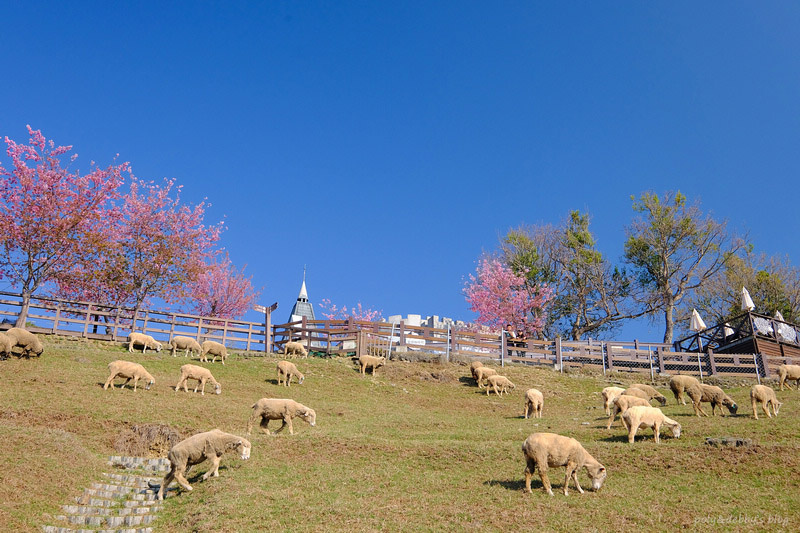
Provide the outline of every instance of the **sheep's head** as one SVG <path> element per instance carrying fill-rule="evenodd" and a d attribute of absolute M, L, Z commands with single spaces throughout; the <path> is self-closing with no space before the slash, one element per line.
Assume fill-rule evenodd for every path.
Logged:
<path fill-rule="evenodd" d="M 306 411 L 299 413 L 299 416 L 304 420 L 311 426 L 315 426 L 316 414 L 313 409 L 308 408 Z"/>
<path fill-rule="evenodd" d="M 219 395 L 220 393 L 221 395 L 221 385 L 218 381 L 215 385 L 215 394 Z"/>
<path fill-rule="evenodd" d="M 151 377 L 151 378 L 145 388 L 147 389 L 145 390 L 149 390 L 151 387 L 155 382 L 154 378 Z"/>
<path fill-rule="evenodd" d="M 298 384 L 302 384 L 304 381 L 304 374 L 303 376 L 302 374 L 298 376 Z"/>
<path fill-rule="evenodd" d="M 239 454 L 241 459 L 245 460 L 249 459 L 251 450 L 251 443 L 245 439 L 241 439 L 235 443 L 234 450 Z"/>
<path fill-rule="evenodd" d="M 607 476 L 607 472 L 604 466 L 600 465 L 595 471 L 589 471 L 590 476 L 592 480 L 592 490 L 596 491 L 600 490 Z"/>
<path fill-rule="evenodd" d="M 665 397 L 662 395 L 656 397 L 657 401 L 659 402 L 661 406 L 665 406 L 667 402 L 666 397 Z"/>
<path fill-rule="evenodd" d="M 162 344 L 158 342 L 155 343 L 155 348 L 157 352 L 160 352 L 162 349 Z"/>
<path fill-rule="evenodd" d="M 736 415 L 738 408 L 737 404 L 730 399 L 731 398 L 727 398 L 723 401 L 723 405 L 726 405 L 729 411 L 732 415 Z"/>
<path fill-rule="evenodd" d="M 775 415 L 777 416 L 781 407 L 783 403 L 776 400 L 772 402 Z"/>
<path fill-rule="evenodd" d="M 679 438 L 681 434 L 681 430 L 682 430 L 680 423 L 676 423 L 675 425 L 671 427 L 671 431 L 672 433 L 675 438 Z"/>

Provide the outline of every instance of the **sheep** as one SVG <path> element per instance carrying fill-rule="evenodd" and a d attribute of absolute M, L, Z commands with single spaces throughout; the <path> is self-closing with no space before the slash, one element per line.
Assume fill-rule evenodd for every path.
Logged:
<path fill-rule="evenodd" d="M 670 429 L 675 438 L 679 438 L 681 433 L 681 425 L 677 422 L 664 415 L 660 408 L 649 406 L 632 406 L 623 412 L 622 417 L 623 422 L 628 430 L 628 443 L 634 443 L 635 436 L 638 429 L 648 427 L 653 428 L 654 434 L 654 439 L 656 444 L 660 444 L 660 429 L 662 425 Z"/>
<path fill-rule="evenodd" d="M 29 357 L 35 354 L 38 358 L 43 352 L 43 345 L 36 335 L 22 328 L 13 327 L 6 331 L 5 334 L 9 339 L 11 343 L 11 347 L 19 346 L 22 347 L 22 356 Z"/>
<path fill-rule="evenodd" d="M 687 405 L 683 394 L 688 388 L 694 385 L 700 386 L 700 383 L 698 379 L 687 375 L 678 375 L 670 377 L 669 386 L 675 397 L 677 403 L 684 405 Z"/>
<path fill-rule="evenodd" d="M 215 360 L 216 356 L 220 356 L 223 366 L 227 357 L 227 348 L 223 344 L 213 341 L 207 340 L 202 343 L 200 361 L 203 362 L 207 362 L 207 354 L 212 354 L 212 364 Z"/>
<path fill-rule="evenodd" d="M 480 367 L 475 370 L 475 374 L 478 387 L 481 389 L 483 388 L 482 382 L 490 376 L 497 374 L 497 371 L 491 368 L 487 367 Z"/>
<path fill-rule="evenodd" d="M 386 365 L 386 357 L 378 357 L 367 355 L 361 355 L 358 359 L 360 366 L 360 372 L 362 375 L 366 375 L 366 369 L 370 367 L 372 368 L 372 375 L 375 376 L 377 368 Z"/>
<path fill-rule="evenodd" d="M 14 346 L 14 342 L 4 333 L 0 331 L 0 354 L 4 360 L 6 358 L 12 354 L 12 350 Z"/>
<path fill-rule="evenodd" d="M 736 414 L 738 407 L 734 401 L 719 387 L 703 384 L 690 386 L 685 392 L 689 395 L 692 400 L 695 413 L 698 417 L 702 416 L 709 416 L 701 409 L 701 402 L 710 402 L 712 407 L 712 415 L 716 417 L 716 409 L 719 405 L 720 413 L 724 416 L 722 409 L 723 405 L 727 407 L 731 414 Z"/>
<path fill-rule="evenodd" d="M 280 361 L 277 365 L 278 385 L 283 384 L 289 388 L 292 377 L 297 376 L 298 384 L 302 384 L 304 380 L 304 376 L 296 367 L 293 363 L 286 361 Z"/>
<path fill-rule="evenodd" d="M 645 399 L 649 402 L 651 396 L 646 392 L 640 389 L 632 387 L 629 387 L 623 391 L 622 395 L 634 396 Z"/>
<path fill-rule="evenodd" d="M 290 435 L 294 435 L 292 421 L 295 416 L 299 416 L 313 427 L 316 425 L 316 414 L 314 410 L 303 405 L 291 399 L 280 399 L 262 398 L 255 403 L 252 407 L 253 411 L 248 421 L 247 430 L 247 434 L 250 435 L 254 424 L 257 419 L 261 418 L 260 426 L 262 431 L 268 435 L 275 435 L 288 426 Z M 280 428 L 273 433 L 269 432 L 268 425 L 270 420 L 282 420 L 282 424 Z"/>
<path fill-rule="evenodd" d="M 151 336 L 141 333 L 135 332 L 131 332 L 128 337 L 129 347 L 129 352 L 133 352 L 135 345 L 142 345 L 142 353 L 146 352 L 147 348 L 153 349 L 159 352 L 162 350 L 162 344 L 158 342 Z"/>
<path fill-rule="evenodd" d="M 217 382 L 208 369 L 196 365 L 186 364 L 181 367 L 180 379 L 174 388 L 176 392 L 183 386 L 185 392 L 188 392 L 187 383 L 188 379 L 198 380 L 198 382 L 195 387 L 194 392 L 196 393 L 199 386 L 201 386 L 201 395 L 204 395 L 204 388 L 207 381 L 209 381 L 214 385 L 216 394 L 221 394 L 221 384 Z"/>
<path fill-rule="evenodd" d="M 612 386 L 602 389 L 601 395 L 604 401 L 604 407 L 606 415 L 610 415 L 611 407 L 612 403 L 615 398 L 622 394 L 625 389 L 621 387 Z"/>
<path fill-rule="evenodd" d="M 133 378 L 134 382 L 134 391 L 136 393 L 138 381 L 143 378 L 147 383 L 146 390 L 149 390 L 155 381 L 153 377 L 141 364 L 121 360 L 117 360 L 108 364 L 109 376 L 103 387 L 104 391 L 110 386 L 114 388 L 113 380 L 117 377 L 128 378 L 125 382 L 120 385 L 120 388 L 124 388 Z"/>
<path fill-rule="evenodd" d="M 298 355 L 302 358 L 307 358 L 308 352 L 301 342 L 296 341 L 292 341 L 288 342 L 284 345 L 284 355 L 288 357 L 294 357 Z"/>
<path fill-rule="evenodd" d="M 525 478 L 525 492 L 531 493 L 531 480 L 534 470 L 538 467 L 544 491 L 553 496 L 551 485 L 547 473 L 549 467 L 566 466 L 566 474 L 563 492 L 567 497 L 570 478 L 574 480 L 575 486 L 580 493 L 584 492 L 578 483 L 578 471 L 581 467 L 585 468 L 592 481 L 592 489 L 596 491 L 600 489 L 607 475 L 606 468 L 590 455 L 576 439 L 552 433 L 533 433 L 525 440 L 522 446 L 522 450 L 526 461 Z"/>
<path fill-rule="evenodd" d="M 791 390 L 790 384 L 785 382 L 789 380 L 795 380 L 797 389 L 800 390 L 800 365 L 787 365 L 785 364 L 780 366 L 778 370 L 780 386 L 780 390 L 784 391 L 784 383 Z"/>
<path fill-rule="evenodd" d="M 755 385 L 750 389 L 750 394 L 753 413 L 753 417 L 758 420 L 756 407 L 758 402 L 762 402 L 762 407 L 767 416 L 771 418 L 772 414 L 770 413 L 769 406 L 771 405 L 775 416 L 777 417 L 779 411 L 782 403 L 777 400 L 776 393 L 771 387 L 763 385 Z"/>
<path fill-rule="evenodd" d="M 473 378 L 474 380 L 476 377 L 476 369 L 483 366 L 483 363 L 479 361 L 473 361 L 470 365 L 470 371 Z"/>
<path fill-rule="evenodd" d="M 176 355 L 176 350 L 181 349 L 185 350 L 184 356 L 187 357 L 191 350 L 193 356 L 195 352 L 201 353 L 202 349 L 199 343 L 195 339 L 184 336 L 176 336 L 171 339 L 169 343 L 172 349 L 171 353 L 174 358 Z"/>
<path fill-rule="evenodd" d="M 171 448 L 168 454 L 168 458 L 170 462 L 170 471 L 165 475 L 157 494 L 157 500 L 163 500 L 164 491 L 174 479 L 187 491 L 193 490 L 184 476 L 192 466 L 210 459 L 212 464 L 211 468 L 201 477 L 204 482 L 209 476 L 219 477 L 218 470 L 221 456 L 229 450 L 235 451 L 243 461 L 250 458 L 251 446 L 249 440 L 215 429 L 210 431 L 194 435 L 178 443 Z"/>
<path fill-rule="evenodd" d="M 487 384 L 486 391 L 488 397 L 492 389 L 499 397 L 504 393 L 509 394 L 509 389 L 514 390 L 516 386 L 507 377 L 495 374 L 487 377 Z"/>
<path fill-rule="evenodd" d="M 662 406 L 666 405 L 667 400 L 664 396 L 653 387 L 649 385 L 645 384 L 634 384 L 629 387 L 632 388 L 636 388 L 641 390 L 645 392 L 649 395 L 649 399 L 656 399 L 660 404 Z"/>
<path fill-rule="evenodd" d="M 543 402 L 543 394 L 538 389 L 533 388 L 526 390 L 525 397 L 525 405 L 524 418 L 529 419 L 529 413 L 533 413 L 534 418 L 542 418 Z"/>
<path fill-rule="evenodd" d="M 617 414 L 626 412 L 624 411 L 633 406 L 650 406 L 649 400 L 635 396 L 625 395 L 621 395 L 612 400 L 612 406 L 606 429 L 610 429 Z"/>

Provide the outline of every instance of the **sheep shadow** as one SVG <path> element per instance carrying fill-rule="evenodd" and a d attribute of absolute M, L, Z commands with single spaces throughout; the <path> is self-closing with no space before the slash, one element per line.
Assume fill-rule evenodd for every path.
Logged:
<path fill-rule="evenodd" d="M 603 442 L 614 443 L 628 443 L 628 438 L 627 431 L 625 431 L 624 434 L 616 434 L 610 435 L 597 439 L 598 440 Z M 616 429 L 614 428 L 608 431 L 613 431 Z"/>
<path fill-rule="evenodd" d="M 473 377 L 469 376 L 463 376 L 459 377 L 459 382 L 463 384 L 465 386 L 473 387 L 477 386 L 477 382 Z"/>
<path fill-rule="evenodd" d="M 525 488 L 525 481 L 521 478 L 510 480 L 489 480 L 484 482 L 483 485 L 491 487 L 498 485 L 508 490 L 515 491 L 523 491 Z M 543 486 L 540 479 L 533 478 L 531 481 L 531 485 L 532 491 L 535 487 L 541 489 Z"/>
<path fill-rule="evenodd" d="M 277 385 L 279 385 L 279 382 L 277 378 L 274 378 L 270 379 L 265 379 L 264 381 L 270 384 Z"/>

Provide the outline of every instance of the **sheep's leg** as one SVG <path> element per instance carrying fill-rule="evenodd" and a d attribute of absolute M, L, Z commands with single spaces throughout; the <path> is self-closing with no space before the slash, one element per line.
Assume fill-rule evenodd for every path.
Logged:
<path fill-rule="evenodd" d="M 272 434 L 268 428 L 268 425 L 270 421 L 270 419 L 261 417 L 263 418 L 260 424 L 261 431 L 268 435 L 272 435 Z"/>
<path fill-rule="evenodd" d="M 538 463 L 539 465 L 539 470 L 540 478 L 543 484 L 543 488 L 549 495 L 553 496 L 552 488 L 547 472 L 547 468 L 542 469 L 542 463 Z"/>
<path fill-rule="evenodd" d="M 211 458 L 211 467 L 202 477 L 203 482 L 209 477 L 213 476 L 218 478 L 218 469 L 220 462 L 220 457 L 214 454 Z"/>
<path fill-rule="evenodd" d="M 614 420 L 616 417 L 618 412 L 616 408 L 616 406 L 611 413 L 610 417 L 609 417 L 607 425 L 607 429 L 610 429 L 612 425 Z"/>
<path fill-rule="evenodd" d="M 206 383 L 206 379 L 204 378 L 198 381 L 201 386 L 201 395 L 204 395 L 204 388 Z M 195 393 L 197 390 L 197 388 L 195 388 Z"/>
<path fill-rule="evenodd" d="M 272 434 L 276 435 L 282 431 L 287 425 L 286 419 L 285 417 L 282 421 L 282 426 Z"/>
<path fill-rule="evenodd" d="M 537 409 L 537 413 L 536 417 L 538 418 L 542 418 L 543 412 L 543 405 L 539 405 Z"/>
<path fill-rule="evenodd" d="M 531 460 L 526 458 L 526 468 L 524 473 L 525 475 L 525 492 L 530 493 L 532 492 L 531 487 L 531 480 L 533 472 L 535 469 L 535 464 Z"/>
<path fill-rule="evenodd" d="M 574 470 L 573 468 L 572 476 L 571 476 L 577 489 L 582 495 L 584 492 L 579 483 L 578 478 L 578 471 L 577 466 Z"/>
<path fill-rule="evenodd" d="M 133 386 L 134 392 L 136 392 L 139 379 L 137 376 L 135 379 L 134 377 L 134 388 Z"/>
<path fill-rule="evenodd" d="M 628 430 L 628 443 L 634 443 L 636 433 L 638 429 L 639 425 L 637 420 L 632 420 L 629 422 L 626 421 L 623 416 L 623 423 L 627 426 Z"/>
<path fill-rule="evenodd" d="M 105 391 L 109 386 L 109 384 L 113 390 L 114 386 L 113 381 L 114 380 L 117 374 L 112 374 L 108 379 L 104 385 L 103 388 Z"/>
<path fill-rule="evenodd" d="M 529 410 L 531 406 L 530 402 L 525 401 L 527 402 L 526 403 L 524 413 L 524 418 L 528 420 Z"/>
<path fill-rule="evenodd" d="M 763 402 L 762 405 L 763 408 L 768 417 L 771 418 L 772 416 L 770 413 L 768 405 L 768 404 L 772 402 Z M 774 403 L 772 406 L 774 412 Z"/>
<path fill-rule="evenodd" d="M 660 442 L 660 425 L 659 423 L 655 423 L 654 428 L 653 426 L 655 444 L 659 444 Z"/>
<path fill-rule="evenodd" d="M 192 491 L 193 489 L 189 483 L 184 476 L 185 467 L 177 467 L 175 470 L 174 477 L 178 484 L 188 491 Z"/>
<path fill-rule="evenodd" d="M 288 427 L 290 435 L 293 435 L 294 433 L 293 431 L 292 418 L 289 414 L 285 415 L 284 416 L 283 420 L 285 425 L 288 425 Z"/>
<path fill-rule="evenodd" d="M 753 413 L 754 420 L 758 420 L 757 409 L 757 402 L 755 398 L 751 398 L 751 405 Z"/>
<path fill-rule="evenodd" d="M 251 415 L 248 420 L 247 427 L 247 434 L 250 435 L 252 431 L 253 424 L 254 424 L 256 420 L 260 415 L 257 411 L 254 410 L 254 411 Z"/>
<path fill-rule="evenodd" d="M 164 492 L 168 489 L 168 485 L 175 479 L 174 471 L 175 472 L 174 467 L 171 467 L 169 472 L 167 473 L 162 482 L 157 495 L 157 500 L 163 500 L 163 496 Z"/>
<path fill-rule="evenodd" d="M 181 385 L 183 381 L 183 378 L 181 378 L 178 383 L 177 383 L 175 387 L 175 391 L 178 392 L 180 389 Z"/>

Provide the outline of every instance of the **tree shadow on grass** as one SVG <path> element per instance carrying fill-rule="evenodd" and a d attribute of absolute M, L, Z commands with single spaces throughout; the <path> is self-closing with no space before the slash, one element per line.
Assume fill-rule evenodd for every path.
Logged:
<path fill-rule="evenodd" d="M 487 486 L 493 486 L 498 485 L 508 490 L 517 491 L 523 491 L 525 487 L 524 478 L 517 478 L 519 479 L 507 480 L 489 480 L 482 483 Z M 537 486 L 540 490 L 542 486 L 541 480 L 533 478 L 531 483 L 531 487 L 534 491 Z"/>

